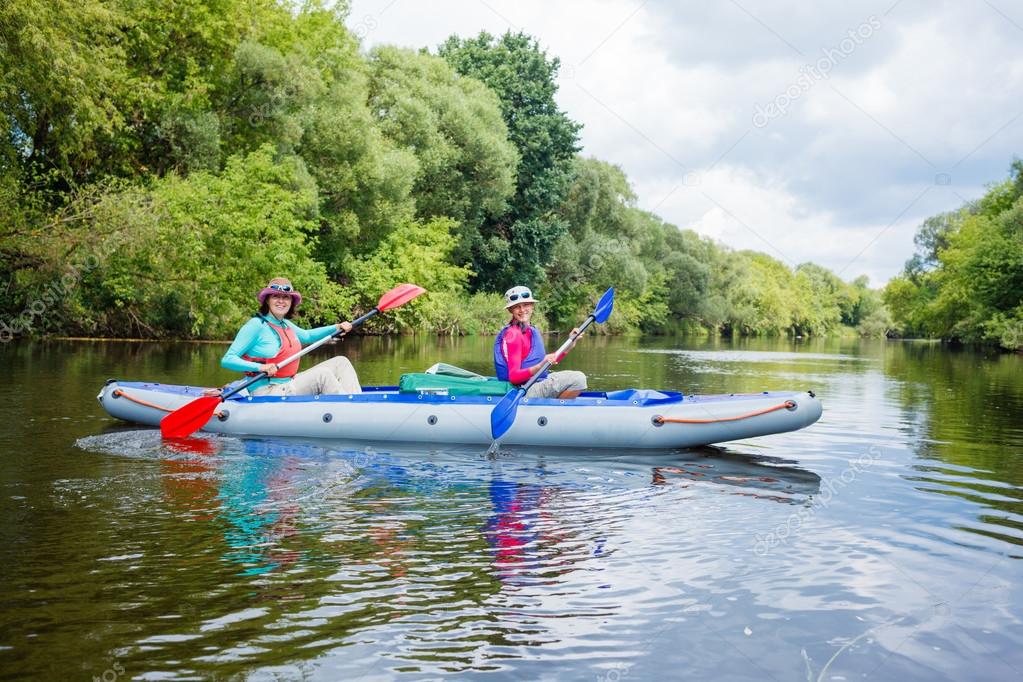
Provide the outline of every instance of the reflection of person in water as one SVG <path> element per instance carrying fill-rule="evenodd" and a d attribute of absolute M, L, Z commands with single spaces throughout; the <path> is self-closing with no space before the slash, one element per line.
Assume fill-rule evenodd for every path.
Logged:
<path fill-rule="evenodd" d="M 491 481 L 488 489 L 493 510 L 484 527 L 484 534 L 491 549 L 497 576 L 508 585 L 523 584 L 528 580 L 557 580 L 557 575 L 570 570 L 570 565 L 582 560 L 580 554 L 574 550 L 569 554 L 564 553 L 566 546 L 577 547 L 580 542 L 588 544 L 590 557 L 603 557 L 612 554 L 605 546 L 606 538 L 601 536 L 585 539 L 586 532 L 579 528 L 572 530 L 565 528 L 555 514 L 555 501 L 565 489 L 554 486 L 512 482 L 496 478 Z"/>
<path fill-rule="evenodd" d="M 295 561 L 298 555 L 294 552 L 282 551 L 278 544 L 282 539 L 294 534 L 294 518 L 299 508 L 287 498 L 291 492 L 288 482 L 296 467 L 295 458 L 286 456 L 274 457 L 250 457 L 226 467 L 221 472 L 218 498 L 221 503 L 220 516 L 227 524 L 224 530 L 225 539 L 231 551 L 224 557 L 229 561 L 241 564 L 246 567 L 241 573 L 248 575 L 264 574 Z"/>
<path fill-rule="evenodd" d="M 404 578 L 408 572 L 408 566 L 403 559 L 408 556 L 411 542 L 406 521 L 395 518 L 400 511 L 395 502 L 378 500 L 368 504 L 379 514 L 380 522 L 372 525 L 367 532 L 368 539 L 376 546 L 376 551 L 371 555 L 372 559 L 386 568 L 392 578 Z M 397 599 L 399 603 L 404 602 L 404 595 L 399 595 Z M 395 611 L 394 618 L 400 617 L 402 613 Z"/>
<path fill-rule="evenodd" d="M 494 511 L 486 523 L 485 531 L 488 542 L 493 549 L 500 575 L 511 576 L 528 569 L 525 565 L 529 545 L 538 538 L 538 533 L 530 522 L 534 512 L 539 508 L 543 488 L 524 485 L 494 479 L 488 488 Z"/>
<path fill-rule="evenodd" d="M 278 539 L 292 534 L 291 522 L 295 509 L 274 504 L 274 492 L 285 486 L 283 477 L 287 475 L 286 461 L 263 458 L 230 461 L 203 454 L 193 456 L 165 458 L 162 462 L 164 490 L 173 503 L 182 510 L 182 516 L 198 521 L 218 521 L 224 523 L 223 534 L 229 549 L 224 560 L 246 566 L 242 574 L 263 574 L 295 560 L 288 552 L 274 551 Z"/>
<path fill-rule="evenodd" d="M 297 552 L 279 547 L 282 539 L 295 535 L 295 519 L 299 511 L 292 494 L 291 482 L 299 463 L 288 444 L 271 445 L 257 440 L 241 440 L 244 459 L 218 457 L 218 448 L 213 440 L 200 438 L 168 440 L 164 445 L 176 455 L 162 459 L 164 490 L 184 515 L 195 520 L 222 522 L 225 541 L 229 548 L 223 559 L 243 566 L 245 575 L 263 574 L 295 562 L 299 556 Z"/>
<path fill-rule="evenodd" d="M 428 494 L 433 481 L 411 476 L 388 455 L 354 450 L 336 451 L 305 443 L 264 439 L 239 439 L 244 457 L 215 457 L 216 449 L 209 440 L 194 438 L 166 445 L 175 452 L 190 455 L 167 457 L 162 465 L 169 475 L 164 476 L 165 491 L 184 515 L 207 521 L 219 521 L 229 551 L 223 556 L 226 561 L 244 566 L 243 574 L 256 575 L 267 573 L 300 560 L 299 550 L 282 548 L 282 540 L 299 535 L 296 525 L 305 501 L 336 493 L 344 486 L 314 477 L 305 485 L 300 478 L 309 460 L 328 458 L 343 464 L 346 482 L 349 476 L 362 478 L 359 488 L 394 487 L 403 490 L 423 488 L 417 492 Z M 404 575 L 408 569 L 402 561 L 408 544 L 405 527 L 386 520 L 392 515 L 381 513 L 378 519 L 367 519 L 371 525 L 364 533 L 379 549 L 378 558 L 394 576 Z"/>
<path fill-rule="evenodd" d="M 181 511 L 178 516 L 195 521 L 207 521 L 215 518 L 215 511 L 218 505 L 215 481 L 216 461 L 213 457 L 217 451 L 210 440 L 197 438 L 165 440 L 165 445 L 177 455 L 170 457 L 162 458 L 160 463 L 161 471 L 161 481 L 165 494 L 173 506 Z"/>

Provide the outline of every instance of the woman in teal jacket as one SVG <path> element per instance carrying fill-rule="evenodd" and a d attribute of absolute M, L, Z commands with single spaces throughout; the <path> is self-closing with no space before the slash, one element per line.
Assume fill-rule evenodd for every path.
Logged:
<path fill-rule="evenodd" d="M 361 386 L 352 363 L 345 356 L 336 356 L 302 372 L 298 372 L 299 360 L 283 365 L 284 360 L 299 351 L 301 347 L 343 330 L 347 333 L 353 327 L 347 322 L 311 329 L 304 329 L 289 321 L 302 298 L 288 279 L 279 277 L 271 280 L 267 286 L 257 294 L 260 305 L 259 313 L 243 325 L 220 363 L 223 367 L 252 376 L 265 371 L 269 377 L 253 384 L 249 389 L 251 395 L 304 395 L 361 393 Z"/>

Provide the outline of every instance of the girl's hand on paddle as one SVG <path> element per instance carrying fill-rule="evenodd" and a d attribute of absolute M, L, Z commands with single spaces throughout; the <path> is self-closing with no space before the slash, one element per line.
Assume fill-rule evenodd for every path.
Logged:
<path fill-rule="evenodd" d="M 550 362 L 552 366 L 557 364 L 559 360 L 559 355 L 556 352 L 547 354 L 544 358 L 544 362 Z M 543 363 L 540 363 L 535 367 L 539 368 Z"/>
<path fill-rule="evenodd" d="M 261 372 L 265 372 L 269 377 L 273 377 L 277 373 L 278 369 L 277 365 L 273 363 L 268 364 L 260 365 L 259 370 Z"/>
<path fill-rule="evenodd" d="M 347 321 L 336 324 L 338 330 L 347 333 L 351 331 L 353 327 L 351 323 Z"/>
<path fill-rule="evenodd" d="M 572 338 L 572 347 L 574 347 L 576 343 L 581 336 L 581 333 L 578 327 L 571 330 L 570 335 Z"/>

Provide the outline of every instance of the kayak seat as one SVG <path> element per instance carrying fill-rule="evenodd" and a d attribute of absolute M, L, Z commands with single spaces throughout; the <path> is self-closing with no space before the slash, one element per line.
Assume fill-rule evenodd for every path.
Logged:
<path fill-rule="evenodd" d="M 682 396 L 674 392 L 665 392 L 649 389 L 624 389 L 606 393 L 607 399 L 617 401 L 639 401 L 640 404 L 649 404 L 681 400 Z"/>

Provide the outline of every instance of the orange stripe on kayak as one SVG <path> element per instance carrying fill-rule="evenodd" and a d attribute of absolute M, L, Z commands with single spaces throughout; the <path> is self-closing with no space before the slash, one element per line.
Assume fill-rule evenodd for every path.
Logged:
<path fill-rule="evenodd" d="M 657 417 L 656 422 L 661 424 L 666 423 L 674 423 L 697 424 L 736 421 L 753 417 L 769 413 L 781 409 L 789 409 L 797 405 L 792 401 L 786 401 L 784 403 L 760 410 L 731 417 L 727 417 L 712 419 L 689 419 L 662 417 Z"/>
<path fill-rule="evenodd" d="M 144 406 L 160 410 L 169 413 L 175 411 L 170 408 L 155 404 L 129 394 L 120 389 L 113 390 L 113 395 L 126 398 L 131 401 Z M 212 416 L 220 416 L 220 412 L 218 411 Z"/>

